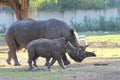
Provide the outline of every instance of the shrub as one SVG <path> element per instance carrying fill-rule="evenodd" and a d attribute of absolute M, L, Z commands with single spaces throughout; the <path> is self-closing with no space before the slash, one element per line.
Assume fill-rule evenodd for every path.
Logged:
<path fill-rule="evenodd" d="M 83 22 L 81 23 L 82 22 L 78 23 L 73 23 L 75 22 L 71 21 L 71 26 L 75 29 L 77 30 L 75 31 L 79 31 L 77 32 L 82 31 L 82 32 L 85 31 L 119 31 L 120 27 L 120 18 L 116 17 L 118 18 L 114 18 L 112 17 L 108 20 L 106 20 L 104 16 L 100 16 L 99 19 L 92 19 L 86 16 L 85 15 Z"/>
<path fill-rule="evenodd" d="M 5 25 L 0 25 L 0 33 L 4 33 L 6 29 Z"/>
<path fill-rule="evenodd" d="M 46 10 L 51 11 L 49 10 L 54 11 L 60 11 L 71 10 L 76 9 L 74 10 L 79 9 L 90 10 L 91 9 L 96 10 L 109 8 L 114 7 L 119 7 L 120 1 L 118 0 L 38 0 L 34 1 L 30 0 L 31 6 L 34 6 L 32 7 L 37 6 L 35 5 L 39 6 L 37 8 L 41 10 Z M 35 4 L 33 4 L 34 2 Z M 40 5 L 38 5 L 36 4 L 38 4 Z"/>

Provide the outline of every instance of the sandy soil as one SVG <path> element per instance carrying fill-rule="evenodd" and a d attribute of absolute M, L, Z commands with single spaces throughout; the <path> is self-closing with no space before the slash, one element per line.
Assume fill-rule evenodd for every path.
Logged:
<path fill-rule="evenodd" d="M 67 69 L 63 70 L 59 69 L 61 68 L 59 67 L 57 61 L 55 64 L 52 68 L 54 70 L 59 72 L 60 73 L 65 74 L 66 78 L 60 78 L 58 79 L 67 80 L 120 80 L 120 59 L 113 59 L 97 58 L 86 58 L 83 62 L 79 63 L 77 63 L 73 61 L 69 58 L 69 59 L 71 62 L 71 64 L 67 66 Z M 27 59 L 25 58 L 19 58 L 19 62 L 20 61 L 22 65 L 16 68 L 22 68 L 20 69 L 28 67 L 27 63 Z M 14 68 L 14 66 L 8 66 L 5 61 L 5 58 L 0 58 L 0 67 L 8 68 L 12 68 L 10 67 Z M 39 68 L 43 67 L 45 60 L 40 58 L 38 61 Z M 6 54 L 6 51 L 9 49 L 5 46 L 1 46 L 3 47 L 0 47 L 0 51 L 4 51 L 3 52 L 2 54 Z M 5 78 L 0 78 L 0 80 L 8 80 L 8 78 L 7 78 L 3 77 Z M 34 80 L 32 79 L 25 79 L 28 80 Z M 14 79 L 13 80 L 17 80 L 18 79 Z M 12 80 L 12 79 L 11 77 L 11 80 Z"/>

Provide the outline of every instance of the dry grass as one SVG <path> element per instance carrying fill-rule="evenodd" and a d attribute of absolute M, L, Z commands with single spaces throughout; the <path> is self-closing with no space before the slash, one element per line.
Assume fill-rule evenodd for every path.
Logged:
<path fill-rule="evenodd" d="M 86 50 L 91 51 L 95 51 L 97 58 L 87 58 L 81 63 L 74 62 L 73 60 L 68 57 L 69 61 L 70 59 L 71 64 L 67 66 L 67 70 L 66 68 L 65 70 L 60 67 L 57 62 L 52 66 L 52 70 L 49 72 L 47 68 L 43 66 L 45 62 L 45 59 L 43 58 L 39 58 L 37 62 L 39 66 L 39 69 L 36 71 L 27 71 L 28 66 L 27 59 L 27 50 L 25 53 L 24 50 L 22 50 L 17 53 L 19 60 L 21 64 L 21 66 L 18 66 L 8 65 L 5 60 L 6 60 L 7 56 L 7 52 L 8 50 L 7 46 L 0 46 L 0 49 L 4 52 L 0 52 L 0 80 L 62 80 L 96 80 L 118 80 L 120 79 L 116 79 L 120 76 L 113 78 L 109 79 L 104 76 L 105 74 L 108 75 L 113 75 L 115 74 L 113 73 L 118 71 L 120 66 L 119 63 L 120 59 L 109 59 L 110 57 L 111 56 L 115 58 L 117 57 L 118 58 L 120 54 L 120 50 L 117 48 L 112 49 L 102 48 L 89 48 Z M 95 64 L 108 64 L 106 65 L 93 65 Z M 101 79 L 101 77 L 104 78 L 106 79 Z M 103 59 L 106 57 L 107 57 L 107 59 Z M 13 65 L 13 60 L 12 63 Z M 107 76 L 110 77 L 112 76 Z"/>

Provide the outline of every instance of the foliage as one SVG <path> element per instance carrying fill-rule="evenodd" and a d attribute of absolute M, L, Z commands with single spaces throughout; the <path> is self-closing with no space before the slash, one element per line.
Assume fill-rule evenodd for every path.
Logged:
<path fill-rule="evenodd" d="M 98 9 L 104 9 L 114 7 L 118 7 L 119 9 L 120 5 L 118 4 L 120 4 L 120 0 L 29 0 L 30 8 L 36 8 L 41 10 L 52 11 L 60 11 L 71 10 L 82 9 L 86 10 L 91 9 L 97 10 Z M 7 0 L 0 0 L 0 2 L 3 1 L 1 2 L 5 1 L 9 1 Z M 18 1 L 21 3 L 21 0 L 15 0 Z"/>
<path fill-rule="evenodd" d="M 52 10 L 56 11 L 60 11 L 71 10 L 82 9 L 86 10 L 91 9 L 97 10 L 98 9 L 104 9 L 114 7 L 119 7 L 120 1 L 118 0 L 39 0 L 42 1 L 38 6 L 37 8 L 41 10 L 49 10 L 54 11 Z"/>
<path fill-rule="evenodd" d="M 40 4 L 44 1 L 46 0 L 31 0 L 29 1 L 30 7 L 30 8 L 34 8 L 32 9 L 37 8 L 39 7 L 39 3 Z"/>
<path fill-rule="evenodd" d="M 103 16 L 100 16 L 99 19 L 92 19 L 89 17 L 85 16 L 83 22 L 76 23 L 72 21 L 71 22 L 71 26 L 75 29 L 77 29 L 75 30 L 79 32 L 80 31 L 84 32 L 82 31 L 119 31 L 120 27 L 120 18 L 119 17 L 115 18 L 111 17 L 110 19 L 106 20 L 107 19 Z"/>
<path fill-rule="evenodd" d="M 5 25 L 0 25 L 0 33 L 4 33 L 6 29 Z"/>
<path fill-rule="evenodd" d="M 5 79 L 5 78 L 9 80 L 28 80 L 26 79 L 31 80 L 47 80 L 51 79 L 52 80 L 57 80 L 55 79 L 59 80 L 61 80 L 57 78 L 63 76 L 61 77 L 65 77 L 64 74 L 61 73 L 56 71 L 35 71 L 37 72 L 31 71 L 24 71 L 23 68 L 0 68 L 0 73 L 1 71 L 0 76 L 1 80 L 2 78 Z"/>
<path fill-rule="evenodd" d="M 80 5 L 81 9 L 104 9 L 104 0 L 82 0 L 80 4 L 81 6 Z"/>
<path fill-rule="evenodd" d="M 40 4 L 39 3 L 38 9 L 44 10 L 44 9 L 48 11 L 55 11 L 53 10 L 57 9 L 56 1 L 54 0 L 48 0 L 50 1 L 46 2 L 45 1 Z"/>

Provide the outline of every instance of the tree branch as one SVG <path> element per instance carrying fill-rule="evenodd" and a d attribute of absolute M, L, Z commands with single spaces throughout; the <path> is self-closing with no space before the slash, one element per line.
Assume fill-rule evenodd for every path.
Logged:
<path fill-rule="evenodd" d="M 19 4 L 14 0 L 8 0 L 8 1 L 10 5 L 14 10 L 20 8 L 20 4 Z"/>
<path fill-rule="evenodd" d="M 9 2 L 0 2 L 0 6 L 10 6 Z"/>

